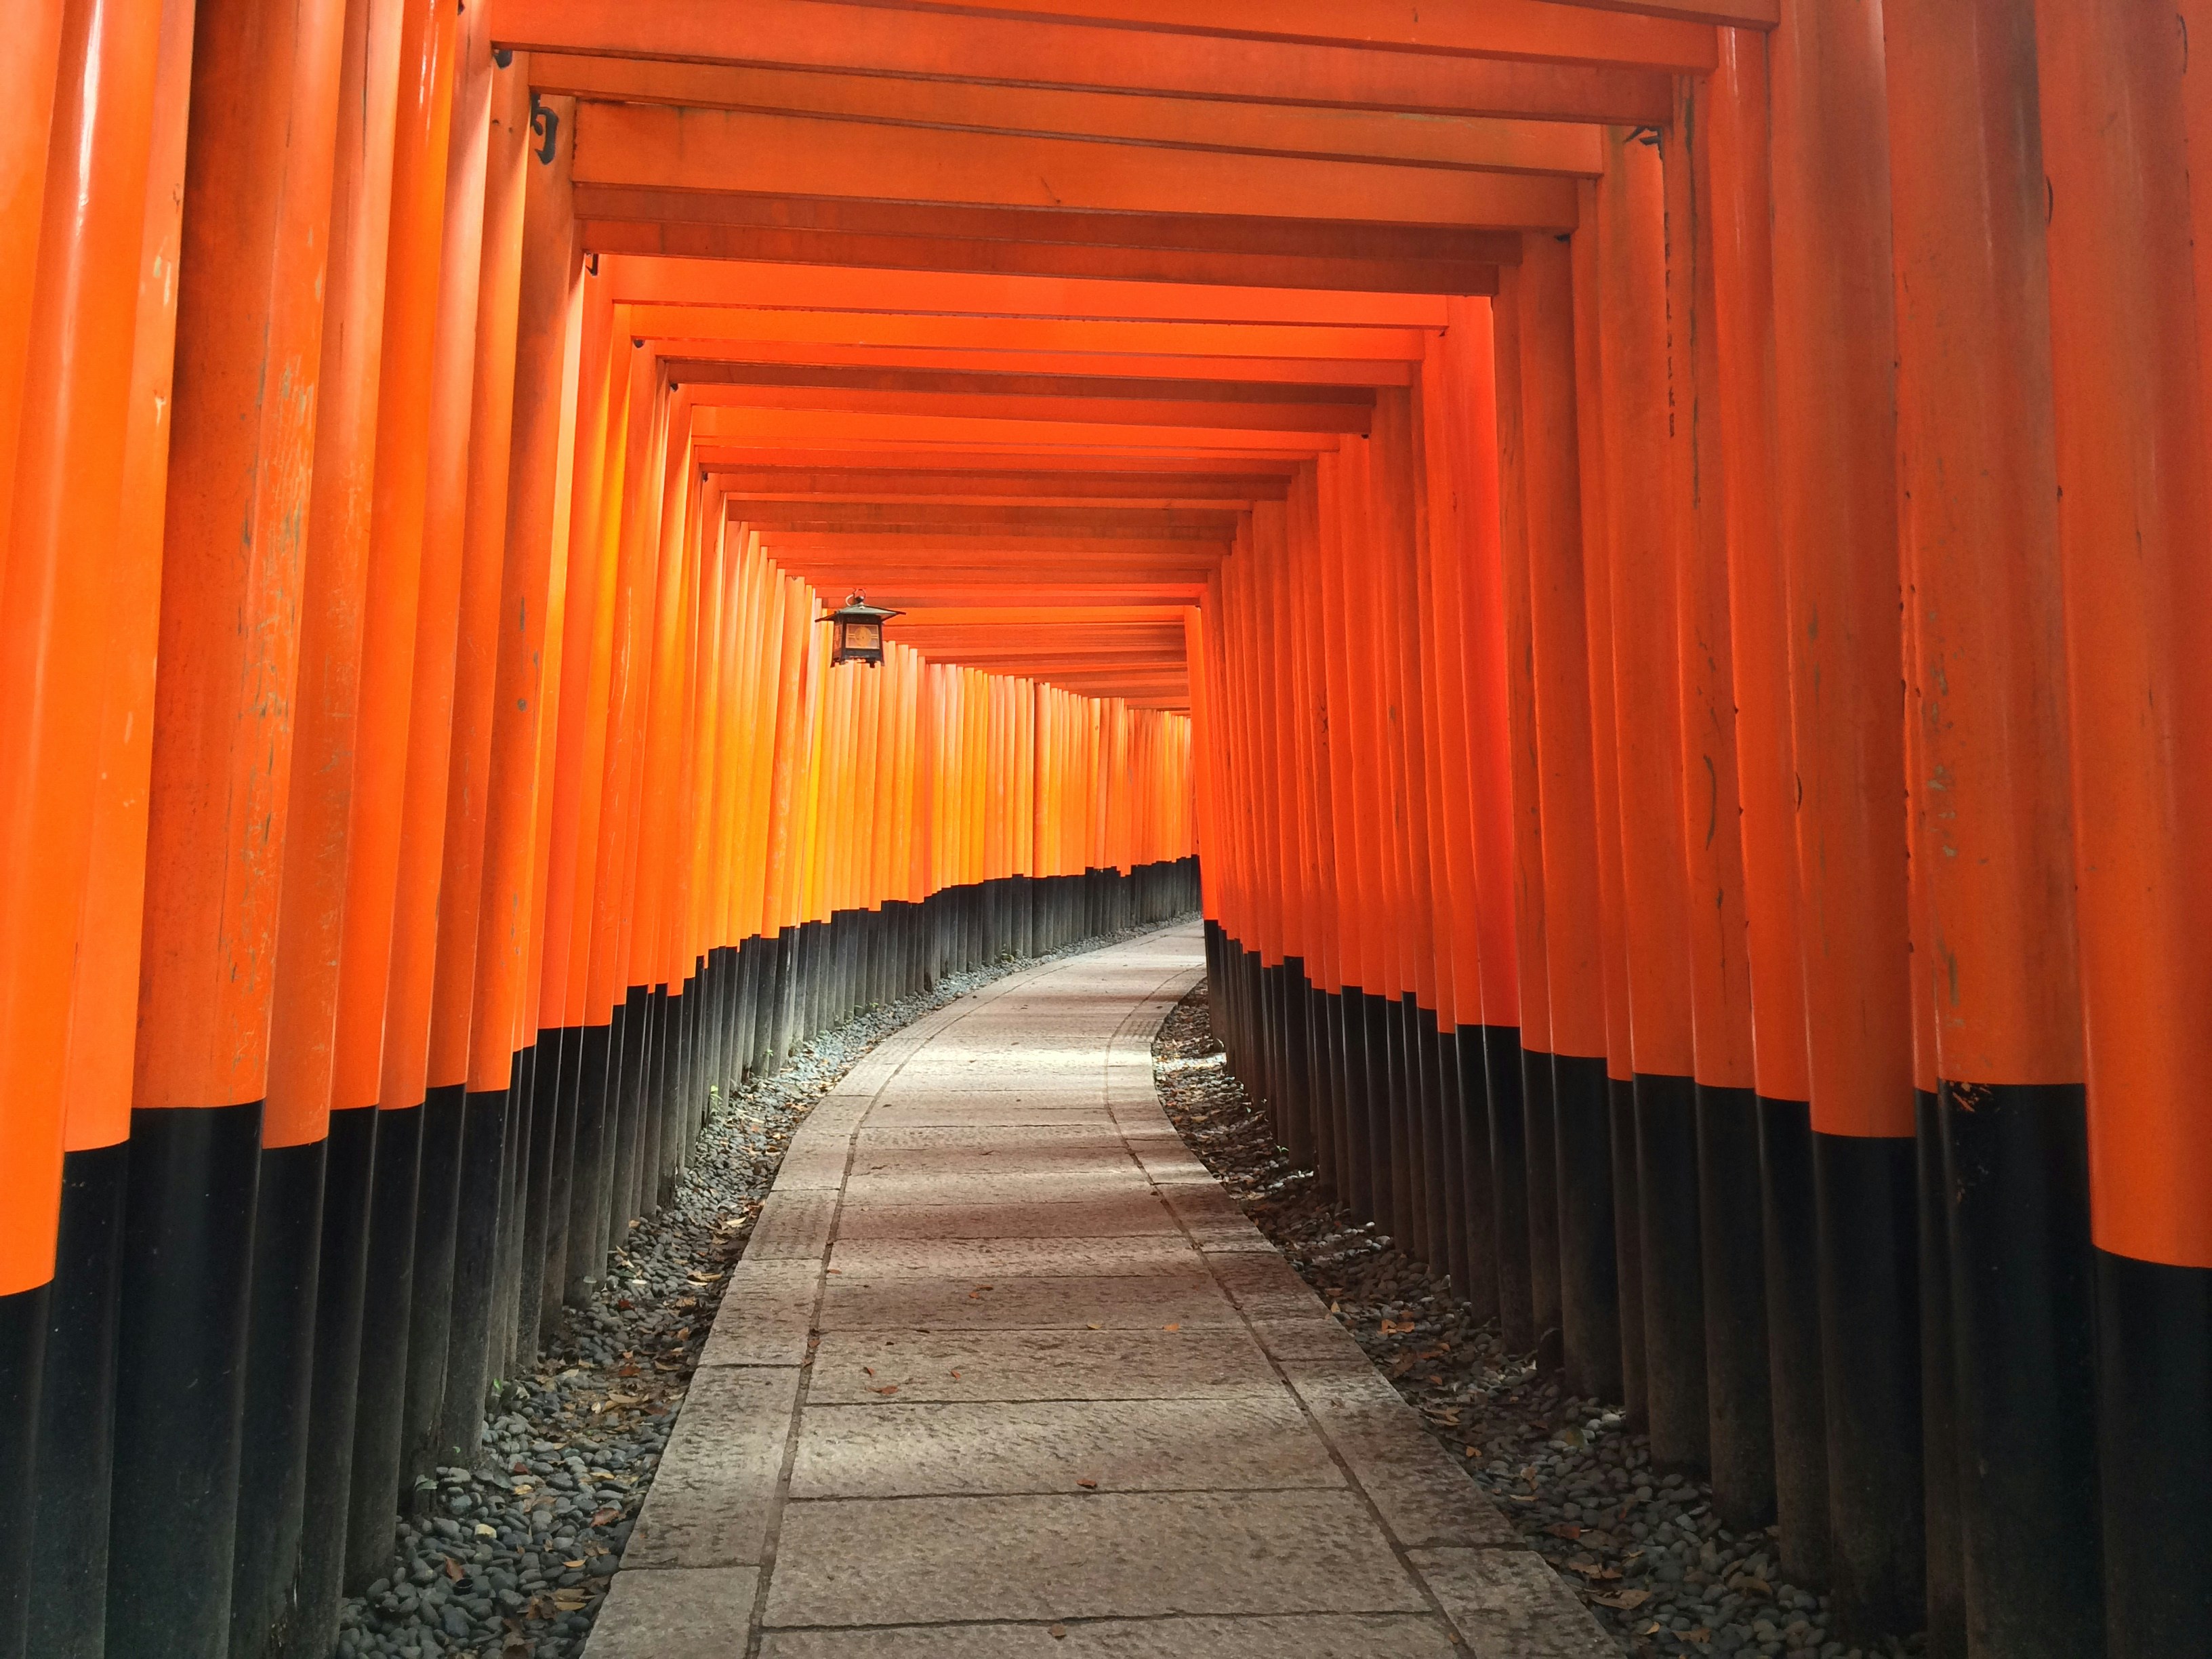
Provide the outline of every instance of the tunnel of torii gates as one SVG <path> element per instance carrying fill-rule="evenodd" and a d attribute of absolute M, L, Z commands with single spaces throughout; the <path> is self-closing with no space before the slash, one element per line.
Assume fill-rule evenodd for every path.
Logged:
<path fill-rule="evenodd" d="M 2208 1651 L 2212 1473 L 2212 83 L 2190 61 L 2212 0 L 1018 0 L 1018 6 L 747 0 L 9 0 L 0 85 L 0 1656 L 322 1655 L 339 1594 L 380 1571 L 412 1476 L 475 1445 L 485 1399 L 668 1190 L 711 1097 L 848 1012 L 964 966 L 1194 908 L 1202 879 L 1216 1019 L 1236 1069 L 1329 1192 L 1437 1268 L 1578 1395 L 1626 1404 L 1660 1465 L 1705 1471 L 1730 1525 L 1777 1524 L 1784 1572 L 1826 1591 L 1853 1638 L 1926 1627 L 1939 1655 L 2167 1659 Z M 896 611 L 881 667 L 832 664 L 820 615 L 855 591 Z"/>

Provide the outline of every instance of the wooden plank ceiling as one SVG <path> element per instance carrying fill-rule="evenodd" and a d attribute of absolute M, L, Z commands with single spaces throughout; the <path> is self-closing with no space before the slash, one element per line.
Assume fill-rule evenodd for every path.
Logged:
<path fill-rule="evenodd" d="M 1597 172 L 1601 124 L 1656 127 L 1668 118 L 1674 76 L 1713 67 L 1718 25 L 1771 27 L 1777 0 L 1022 0 L 1002 7 L 880 0 L 490 0 L 495 44 L 527 54 L 534 95 L 574 125 L 574 203 L 584 249 L 612 283 L 627 332 L 680 388 L 699 459 L 733 517 L 832 600 L 854 589 L 906 612 L 893 634 L 928 655 L 1152 706 L 1187 707 L 1184 614 L 1245 531 L 1254 502 L 1282 499 L 1299 466 L 1369 428 L 1376 387 L 1408 386 L 1448 295 L 1488 295 L 1526 236 L 1572 229 L 1579 182 Z"/>

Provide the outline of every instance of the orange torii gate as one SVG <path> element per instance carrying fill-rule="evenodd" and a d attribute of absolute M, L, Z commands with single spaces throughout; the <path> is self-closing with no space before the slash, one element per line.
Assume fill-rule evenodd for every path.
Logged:
<path fill-rule="evenodd" d="M 1778 1525 L 1782 1571 L 1826 1592 L 1853 1641 L 1925 1628 L 1930 1654 L 2148 1659 L 2201 1647 L 2212 1586 L 2195 1513 L 2212 1472 L 2212 1133 L 2196 1097 L 2212 1064 L 2212 695 L 2199 202 L 2211 106 L 2185 75 L 2192 24 L 2107 0 L 1506 0 L 1413 9 L 1383 0 L 25 0 L 0 75 L 0 1654 L 216 1655 L 326 1638 L 340 1591 L 381 1570 L 400 1492 L 440 1447 L 473 1444 L 487 1380 L 526 1356 L 679 1165 L 709 1097 L 849 1009 L 972 961 L 1204 903 L 1218 1029 L 1285 1143 L 1341 1201 L 1429 1261 L 1576 1395 L 1624 1405 L 1660 1463 L 1702 1472 L 1731 1528 Z M 817 614 L 854 590 L 900 611 L 880 669 L 834 665 Z"/>

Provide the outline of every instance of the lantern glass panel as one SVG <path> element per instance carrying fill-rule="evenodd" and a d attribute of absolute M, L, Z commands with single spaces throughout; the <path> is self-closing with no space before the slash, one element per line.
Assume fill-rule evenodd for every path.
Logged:
<path fill-rule="evenodd" d="M 879 623 L 870 620 L 848 622 L 843 624 L 844 648 L 848 653 L 879 653 L 882 647 L 882 629 Z"/>

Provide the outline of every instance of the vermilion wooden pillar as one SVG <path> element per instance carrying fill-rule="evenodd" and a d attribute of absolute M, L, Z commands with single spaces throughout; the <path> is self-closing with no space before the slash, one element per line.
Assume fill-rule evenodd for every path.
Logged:
<path fill-rule="evenodd" d="M 1574 1394 L 1611 1401 L 1620 1396 L 1621 1372 L 1611 1127 L 1604 1071 L 1606 1004 L 1603 981 L 1586 611 L 1586 540 L 1577 440 L 1574 305 L 1569 248 L 1553 238 L 1530 237 L 1518 276 L 1523 441 L 1532 459 L 1523 487 L 1534 673 L 1537 781 L 1543 836 L 1544 942 L 1550 1027 L 1545 1067 L 1552 1103 L 1559 1313 L 1568 1388 Z"/>
<path fill-rule="evenodd" d="M 1510 736 L 1511 882 L 1519 1019 L 1510 1051 L 1489 1054 L 1492 1153 L 1502 1338 L 1510 1351 L 1525 1352 L 1539 1336 L 1534 1289 L 1522 1053 L 1548 1050 L 1550 1024 L 1545 925 L 1540 774 L 1537 765 L 1529 565 L 1528 444 L 1524 387 L 1524 356 L 1519 272 L 1504 271 L 1495 305 L 1500 489 L 1502 631 L 1505 640 L 1505 720 Z"/>
<path fill-rule="evenodd" d="M 164 553 L 131 1187 L 126 1218 L 106 1640 L 109 1650 L 214 1655 L 228 1651 L 250 1250 L 258 1172 L 298 651 L 295 614 L 309 507 L 343 5 L 200 5 L 196 23 L 178 304 L 176 384 Z"/>
<path fill-rule="evenodd" d="M 1851 1640 L 1918 1624 L 1924 1583 L 1913 1098 L 1903 775 L 1893 365 L 1891 276 L 1889 170 L 1881 42 L 1862 9 L 1792 2 L 1771 41 L 1778 536 L 1786 568 L 1800 882 L 1832 1528 L 1831 1588 L 1838 1632 Z"/>
<path fill-rule="evenodd" d="M 1645 1386 L 1655 1461 L 1702 1468 L 1709 1445 L 1690 961 L 1688 867 L 1683 819 L 1678 569 L 1686 551 L 1673 436 L 1688 413 L 1670 404 L 1665 173 L 1656 135 L 1609 139 L 1607 173 L 1595 191 L 1596 281 L 1616 764 L 1620 791 L 1627 1001 L 1634 1079 L 1636 1162 Z"/>
<path fill-rule="evenodd" d="M 101 1650 L 112 1492 L 115 1349 L 145 883 L 145 853 L 175 326 L 175 293 L 194 14 L 186 0 L 165 0 L 153 83 L 128 396 L 112 542 L 80 546 L 79 556 L 94 557 L 108 590 L 94 793 L 84 832 L 88 860 L 69 1006 L 66 1068 L 61 1082 L 64 1140 L 58 1224 L 38 1423 L 21 1449 L 36 1449 L 38 1504 L 21 1504 L 9 1521 L 27 1529 L 28 1652 L 70 1659 Z M 22 1173 L 35 1182 L 40 1166 L 26 1159 Z"/>
<path fill-rule="evenodd" d="M 1648 1423 L 1632 1058 L 1623 890 L 1624 873 L 1612 638 L 1611 555 L 1599 315 L 1601 290 L 1595 182 L 1585 179 L 1578 187 L 1580 224 L 1570 244 L 1573 268 L 1577 419 L 1584 556 L 1584 626 L 1591 716 L 1594 811 L 1597 826 L 1597 897 L 1606 1027 L 1606 1087 L 1612 1157 L 1616 1275 L 1622 1356 L 1622 1396 L 1629 1421 L 1641 1431 Z"/>
<path fill-rule="evenodd" d="M 1950 1342 L 1925 1375 L 1954 1392 L 1955 1467 L 1929 1469 L 1930 1493 L 1954 1484 L 1962 1555 L 1965 1651 L 1976 1656 L 2094 1654 L 2103 1641 L 2094 1443 L 2093 1263 L 2072 878 L 2072 828 L 2045 217 L 2050 205 L 2038 125 L 2035 15 L 2026 0 L 1988 0 L 1965 22 L 1954 9 L 1893 0 L 1886 15 L 1898 321 L 1901 526 L 1913 677 L 1915 866 L 1925 895 L 1925 933 L 1937 1078 L 1942 1208 L 1922 1221 L 1944 1243 Z M 1931 1591 L 1930 1626 L 1951 1622 Z"/>
<path fill-rule="evenodd" d="M 325 1142 L 303 1491 L 315 1494 L 301 1509 L 293 1626 L 304 1634 L 335 1630 L 350 1476 L 378 1114 L 365 1098 L 331 1113 L 358 721 L 398 80 L 400 9 L 394 0 L 349 0 L 344 21 L 325 320 L 301 619 L 297 725 L 272 1012 L 269 1118 L 284 1125 L 272 1144 Z M 251 1600 L 242 1582 L 234 1591 L 234 1628 L 255 1629 L 237 1605 Z"/>
<path fill-rule="evenodd" d="M 419 1105 L 386 1103 L 381 1086 L 385 1020 L 392 958 L 418 614 L 428 458 L 421 440 L 428 416 L 453 96 L 453 15 L 428 0 L 404 0 L 379 379 L 374 465 L 332 1082 L 332 1110 L 379 1109 L 362 1329 L 363 1353 L 386 1356 L 387 1363 L 362 1367 L 349 1490 L 344 1583 L 357 1591 L 385 1568 L 398 1485 L 398 1449 L 413 1281 L 416 1184 L 422 1133 Z"/>
<path fill-rule="evenodd" d="M 2212 21 L 2193 3 L 2177 18 L 2110 3 L 2035 7 L 2036 71 L 2045 173 L 2058 536 L 2063 593 L 2097 1318 L 2096 1383 L 2107 1654 L 2133 1659 L 2199 1645 L 2212 1569 L 2184 1516 L 2212 1480 L 2212 1147 L 2203 1087 L 2212 1064 L 2212 880 L 2201 851 L 2212 812 L 2212 677 L 2208 428 L 2205 231 L 2212 218 L 2202 171 L 2212 139 L 2212 110 L 2190 64 Z"/>
<path fill-rule="evenodd" d="M 1677 620 L 1683 768 L 1680 781 L 1688 889 L 1688 958 L 1697 1106 L 1696 1148 L 1700 1207 L 1710 1462 L 1716 1507 L 1732 1527 L 1765 1526 L 1774 1515 L 1774 1443 L 1761 1215 L 1741 1198 L 1759 1184 L 1759 1123 L 1754 1087 L 1752 991 L 1745 948 L 1747 930 L 1729 583 L 1729 530 L 1721 368 L 1717 347 L 1711 82 L 1678 78 L 1676 116 L 1666 139 L 1669 374 L 1674 498 L 1670 516 L 1679 540 Z"/>
<path fill-rule="evenodd" d="M 1723 30 L 1709 117 L 1715 336 L 1735 719 L 1754 1086 L 1759 1102 L 1759 1174 L 1780 1559 L 1794 1582 L 1826 1583 L 1830 1528 L 1809 1116 L 1807 1035 L 1796 828 L 1796 789 L 1791 726 L 1786 575 L 1776 537 L 1775 407 L 1768 41 L 1764 34 Z"/>

